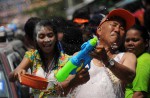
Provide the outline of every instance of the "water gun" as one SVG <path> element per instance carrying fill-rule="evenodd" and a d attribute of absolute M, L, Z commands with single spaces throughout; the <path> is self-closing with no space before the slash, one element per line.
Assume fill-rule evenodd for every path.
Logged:
<path fill-rule="evenodd" d="M 90 52 L 94 49 L 96 45 L 98 40 L 97 37 L 95 37 L 86 42 L 81 46 L 81 50 L 74 56 L 71 57 L 73 58 L 70 58 L 68 62 L 64 65 L 62 69 L 59 70 L 55 76 L 58 81 L 58 82 L 62 82 L 67 79 L 67 78 L 70 74 L 74 74 L 77 73 L 77 69 L 83 64 L 83 68 L 84 67 L 88 64 L 90 69 L 90 62 L 92 59 L 89 55 Z"/>

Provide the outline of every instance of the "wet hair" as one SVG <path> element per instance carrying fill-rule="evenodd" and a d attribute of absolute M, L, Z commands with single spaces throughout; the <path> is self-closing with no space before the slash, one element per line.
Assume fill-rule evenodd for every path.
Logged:
<path fill-rule="evenodd" d="M 57 27 L 57 31 L 58 33 L 62 32 L 63 34 L 64 30 L 65 25 L 66 27 L 67 22 L 63 17 L 55 16 L 54 16 L 50 18 L 50 22 L 51 20 L 53 24 Z"/>
<path fill-rule="evenodd" d="M 53 29 L 54 35 L 57 36 L 57 30 L 55 25 L 48 19 L 40 19 L 42 20 L 38 22 L 35 28 L 34 32 L 34 36 L 35 38 L 33 39 L 37 39 L 36 38 L 38 32 L 41 28 L 42 27 L 49 27 Z M 56 38 L 57 38 L 58 37 L 56 37 Z"/>
<path fill-rule="evenodd" d="M 36 44 L 36 47 L 40 55 L 42 61 L 45 67 L 46 65 L 44 61 L 43 54 L 43 53 L 39 46 L 38 46 L 36 38 L 37 36 L 38 31 L 43 27 L 47 27 L 50 28 L 48 27 L 52 28 L 53 31 L 56 38 L 56 42 L 54 47 L 55 53 L 55 59 L 54 57 L 55 61 L 55 65 L 58 65 L 59 55 L 60 57 L 60 52 L 57 46 L 58 42 L 57 33 L 56 26 L 48 19 L 40 19 L 42 20 L 38 22 L 35 28 L 34 35 L 34 40 Z"/>
<path fill-rule="evenodd" d="M 83 40 L 82 33 L 80 29 L 76 27 L 68 27 L 66 28 L 65 29 L 64 36 L 61 42 L 62 44 L 63 49 L 65 53 L 69 55 L 73 55 L 75 52 L 79 51 L 81 46 L 83 42 Z"/>
<path fill-rule="evenodd" d="M 40 18 L 36 17 L 30 17 L 26 22 L 24 26 L 25 35 L 27 35 L 32 41 L 33 39 L 33 37 L 34 29 L 36 25 L 40 20 Z"/>

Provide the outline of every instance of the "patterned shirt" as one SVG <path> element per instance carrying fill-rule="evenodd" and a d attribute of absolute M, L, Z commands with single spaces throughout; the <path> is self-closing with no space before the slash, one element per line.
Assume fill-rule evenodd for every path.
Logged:
<path fill-rule="evenodd" d="M 42 71 L 44 71 L 42 67 L 43 65 L 41 60 L 40 55 L 38 51 L 39 50 L 30 49 L 32 50 L 30 50 L 25 53 L 25 57 L 29 59 L 30 59 L 30 60 L 32 64 L 32 74 L 35 75 L 42 69 Z M 48 87 L 46 91 L 34 90 L 33 89 L 33 94 L 39 94 L 39 98 L 47 98 L 45 97 L 49 95 L 52 96 L 58 96 L 56 90 L 56 86 L 54 82 L 53 86 L 50 86 L 49 89 Z M 58 63 L 57 67 L 56 65 L 55 65 L 50 74 L 56 74 L 60 68 L 62 68 L 64 66 L 71 56 L 70 56 L 66 54 L 64 54 L 61 52 Z M 42 74 L 41 72 L 40 74 Z"/>

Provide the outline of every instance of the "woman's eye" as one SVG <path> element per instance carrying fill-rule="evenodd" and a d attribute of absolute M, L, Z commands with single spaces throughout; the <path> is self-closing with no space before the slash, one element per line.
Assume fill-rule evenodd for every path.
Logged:
<path fill-rule="evenodd" d="M 133 42 L 136 42 L 140 40 L 136 38 L 135 38 L 134 37 Z"/>
<path fill-rule="evenodd" d="M 38 37 L 41 39 L 43 39 L 45 36 L 42 34 L 41 33 Z"/>
<path fill-rule="evenodd" d="M 136 42 L 140 40 L 141 39 L 133 38 L 131 39 L 125 39 L 125 42 L 130 42 L 128 41 Z"/>
<path fill-rule="evenodd" d="M 51 33 L 46 35 L 48 36 L 46 37 L 53 37 L 55 35 Z"/>
<path fill-rule="evenodd" d="M 131 40 L 129 39 L 125 39 L 125 42 L 129 42 Z"/>

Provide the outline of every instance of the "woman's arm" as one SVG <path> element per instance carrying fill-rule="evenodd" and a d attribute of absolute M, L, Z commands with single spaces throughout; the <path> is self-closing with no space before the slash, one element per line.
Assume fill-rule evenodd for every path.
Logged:
<path fill-rule="evenodd" d="M 20 64 L 18 65 L 16 69 L 9 74 L 9 81 L 14 82 L 18 79 L 18 75 L 23 74 L 25 74 L 27 69 L 30 68 L 31 64 L 31 62 L 28 58 L 24 57 Z"/>

